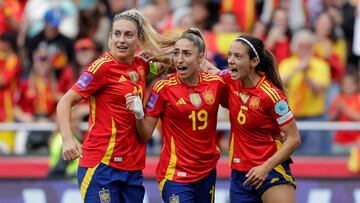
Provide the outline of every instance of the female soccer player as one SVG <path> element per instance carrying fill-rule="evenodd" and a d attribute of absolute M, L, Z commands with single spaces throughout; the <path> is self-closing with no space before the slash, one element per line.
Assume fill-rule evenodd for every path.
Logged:
<path fill-rule="evenodd" d="M 168 77 L 159 81 L 153 86 L 151 95 L 146 106 L 146 116 L 144 117 L 143 107 L 139 97 L 130 93 L 126 95 L 126 98 L 129 110 L 134 112 L 137 118 L 136 124 L 140 139 L 145 142 L 150 138 L 159 118 L 161 119 L 163 134 L 163 142 L 158 165 L 156 173 L 162 198 L 165 203 L 174 202 L 192 202 L 205 203 L 214 201 L 216 173 L 216 165 L 220 156 L 220 152 L 216 144 L 216 126 L 219 103 L 226 105 L 227 102 L 224 87 L 224 82 L 219 76 L 208 73 L 200 72 L 200 64 L 206 63 L 205 56 L 205 42 L 199 30 L 191 28 L 185 31 L 179 38 L 175 44 L 173 55 L 173 62 L 177 72 Z"/>
<path fill-rule="evenodd" d="M 289 166 L 291 162 L 290 156 L 300 144 L 300 136 L 294 118 L 294 116 L 289 107 L 280 78 L 271 53 L 264 49 L 263 42 L 254 37 L 248 36 L 241 36 L 233 42 L 228 53 L 228 58 L 229 70 L 223 71 L 219 73 L 225 81 L 228 90 L 231 130 L 229 156 L 230 165 L 232 169 L 230 192 L 231 202 L 245 202 L 286 203 L 295 202 L 295 190 L 296 185 L 294 179 L 291 174 Z M 282 144 L 274 139 L 282 132 L 286 138 Z"/>
<path fill-rule="evenodd" d="M 139 203 L 143 201 L 144 193 L 142 169 L 145 165 L 145 144 L 139 142 L 136 136 L 135 119 L 134 115 L 126 109 L 124 93 L 135 92 L 142 95 L 145 85 L 145 77 L 149 72 L 149 64 L 141 58 L 135 56 L 138 45 L 152 53 L 161 54 L 162 39 L 153 29 L 140 13 L 134 10 L 130 10 L 116 15 L 113 20 L 108 42 L 109 52 L 105 53 L 85 69 L 78 80 L 59 102 L 57 108 L 57 117 L 62 136 L 63 144 L 62 155 L 65 160 L 71 160 L 81 157 L 78 173 L 78 180 L 82 196 L 85 202 L 124 202 Z M 70 117 L 71 107 L 83 99 L 88 99 L 90 111 L 89 122 L 89 131 L 82 146 L 77 145 L 70 129 Z"/>

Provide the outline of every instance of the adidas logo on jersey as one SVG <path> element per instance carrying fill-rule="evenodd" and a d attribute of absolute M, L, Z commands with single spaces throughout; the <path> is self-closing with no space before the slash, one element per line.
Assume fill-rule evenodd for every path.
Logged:
<path fill-rule="evenodd" d="M 178 105 L 182 104 L 186 104 L 185 100 L 182 98 L 181 98 L 175 103 Z"/>
<path fill-rule="evenodd" d="M 119 79 L 120 84 L 121 82 L 125 82 L 127 80 L 124 75 L 121 75 Z"/>

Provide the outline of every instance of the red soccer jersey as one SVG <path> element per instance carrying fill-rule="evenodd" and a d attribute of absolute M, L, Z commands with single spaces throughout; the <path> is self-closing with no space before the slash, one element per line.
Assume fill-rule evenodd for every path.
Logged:
<path fill-rule="evenodd" d="M 126 108 L 125 94 L 137 91 L 142 94 L 145 84 L 145 77 L 149 71 L 149 66 L 143 59 L 136 57 L 131 65 L 119 63 L 108 53 L 106 53 L 97 60 L 86 68 L 78 80 L 73 86 L 72 89 L 77 92 L 85 98 L 89 100 L 90 113 L 89 120 L 89 132 L 82 145 L 83 157 L 80 161 L 80 166 L 87 167 L 92 167 L 101 162 L 115 168 L 123 170 L 142 170 L 145 166 L 145 157 L 146 145 L 139 142 L 136 136 L 135 117 L 133 113 L 129 112 Z"/>
<path fill-rule="evenodd" d="M 219 104 L 223 98 L 224 90 L 224 81 L 219 77 L 215 75 L 201 72 L 198 85 L 192 87 L 185 84 L 174 74 L 164 79 L 157 82 L 153 87 L 152 92 L 146 106 L 146 112 L 148 116 L 161 118 L 163 133 L 163 142 L 156 174 L 159 182 L 165 178 L 166 179 L 185 183 L 194 182 L 203 178 L 211 172 L 215 167 L 220 156 L 220 152 L 216 144 L 216 131 L 217 115 Z"/>
<path fill-rule="evenodd" d="M 228 91 L 231 128 L 229 156 L 230 165 L 232 169 L 240 171 L 249 171 L 251 168 L 262 164 L 278 150 L 274 137 L 280 133 L 280 126 L 284 126 L 294 119 L 294 116 L 290 109 L 285 95 L 268 80 L 263 76 L 256 86 L 252 88 L 243 88 L 238 80 L 232 80 L 229 72 L 222 71 L 224 80 L 227 86 Z"/>

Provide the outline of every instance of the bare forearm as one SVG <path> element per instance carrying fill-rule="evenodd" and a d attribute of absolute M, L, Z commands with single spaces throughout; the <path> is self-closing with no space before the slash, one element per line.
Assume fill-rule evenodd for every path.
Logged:
<path fill-rule="evenodd" d="M 287 138 L 285 142 L 284 142 L 279 150 L 270 158 L 263 164 L 267 165 L 270 169 L 274 168 L 285 161 L 286 160 L 287 160 L 300 144 L 300 139 Z"/>
<path fill-rule="evenodd" d="M 157 118 L 155 122 L 153 119 L 154 118 L 150 118 L 146 116 L 145 117 L 141 119 L 137 119 L 136 122 L 136 127 L 138 135 L 140 142 L 144 143 L 148 141 L 151 137 L 156 125 L 157 121 Z"/>

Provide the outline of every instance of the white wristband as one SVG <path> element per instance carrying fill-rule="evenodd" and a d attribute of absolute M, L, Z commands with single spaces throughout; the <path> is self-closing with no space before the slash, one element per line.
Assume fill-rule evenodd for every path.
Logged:
<path fill-rule="evenodd" d="M 136 119 L 142 119 L 144 116 L 143 105 L 141 100 L 139 96 L 136 96 L 135 100 L 134 101 L 134 111 Z"/>

